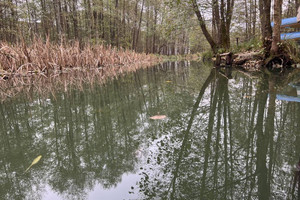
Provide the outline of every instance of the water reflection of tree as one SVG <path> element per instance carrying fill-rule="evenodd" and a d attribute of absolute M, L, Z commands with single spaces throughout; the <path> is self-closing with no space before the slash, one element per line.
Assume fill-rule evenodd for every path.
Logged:
<path fill-rule="evenodd" d="M 99 182 L 105 188 L 116 186 L 125 172 L 136 172 L 139 153 L 147 149 L 148 157 L 142 171 L 143 177 L 138 186 L 141 191 L 141 199 L 218 199 L 247 199 L 256 198 L 263 199 L 282 198 L 288 195 L 290 199 L 297 196 L 297 186 L 293 187 L 294 174 L 292 169 L 300 157 L 300 107 L 298 103 L 276 101 L 276 95 L 278 79 L 274 76 L 266 75 L 254 80 L 233 73 L 234 81 L 228 72 L 213 71 L 209 73 L 206 69 L 199 67 L 193 68 L 183 67 L 176 69 L 176 64 L 165 64 L 155 68 L 147 68 L 144 73 L 130 74 L 125 78 L 108 83 L 106 87 L 95 86 L 84 91 L 73 90 L 67 93 L 61 93 L 47 100 L 39 97 L 30 102 L 24 99 L 13 100 L 4 104 L 0 104 L 0 161 L 0 199 L 23 199 L 29 196 L 35 199 L 41 198 L 41 190 L 47 184 L 58 193 L 67 198 L 81 198 Z M 43 159 L 27 174 L 22 173 L 39 153 L 43 155 Z M 149 115 L 168 114 L 168 120 L 163 123 L 148 120 Z M 148 148 L 147 144 L 150 140 L 152 142 Z M 166 83 L 166 79 L 172 83 Z"/>
<path fill-rule="evenodd" d="M 249 199 L 255 197 L 259 199 L 282 198 L 288 194 L 290 181 L 294 176 L 291 168 L 298 162 L 299 150 L 299 128 L 299 115 L 295 111 L 300 108 L 299 104 L 276 101 L 277 76 L 269 75 L 262 75 L 259 80 L 252 80 L 239 75 L 234 81 L 229 81 L 224 75 L 217 72 L 213 77 L 209 76 L 207 80 L 208 84 L 203 84 L 198 97 L 196 97 L 194 105 L 188 114 L 181 118 L 183 123 L 170 120 L 165 126 L 165 136 L 156 141 L 157 149 L 148 157 L 148 166 L 143 171 L 144 176 L 141 180 L 139 186 L 145 198 L 152 198 L 157 197 L 165 199 L 234 199 L 238 198 Z"/>
<path fill-rule="evenodd" d="M 156 135 L 157 126 L 150 126 L 145 130 L 144 124 L 149 124 L 149 114 L 155 114 L 160 110 L 164 111 L 167 106 L 164 92 L 171 93 L 166 83 L 166 75 L 172 77 L 169 69 L 164 73 L 157 73 L 157 69 L 163 67 L 167 68 L 173 66 L 163 66 L 156 68 L 149 68 L 143 73 L 129 74 L 124 78 L 108 83 L 106 87 L 95 86 L 84 91 L 72 90 L 66 93 L 59 93 L 49 99 L 37 98 L 30 102 L 25 99 L 20 99 L 0 104 L 0 141 L 1 147 L 0 154 L 1 158 L 0 181 L 0 199 L 22 199 L 28 196 L 35 199 L 41 198 L 41 192 L 46 183 L 53 190 L 67 198 L 84 198 L 85 194 L 94 187 L 96 183 L 100 183 L 104 188 L 110 188 L 120 183 L 123 173 L 136 171 L 137 156 L 141 144 L 151 135 Z M 22 174 L 33 159 L 39 154 L 43 155 L 42 159 L 28 174 Z M 186 76 L 186 70 L 179 71 L 179 76 Z M 179 84 L 184 81 L 178 80 Z M 146 131 L 151 134 L 145 134 Z"/>

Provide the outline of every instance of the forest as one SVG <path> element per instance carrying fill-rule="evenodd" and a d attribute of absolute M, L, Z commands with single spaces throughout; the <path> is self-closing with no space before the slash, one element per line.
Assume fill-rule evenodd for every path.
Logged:
<path fill-rule="evenodd" d="M 259 46 L 262 42 L 264 47 L 271 46 L 268 41 L 272 40 L 272 29 L 270 24 L 273 20 L 277 21 L 284 17 L 296 16 L 299 0 L 289 0 L 285 1 L 279 0 L 199 0 L 122 0 L 56 0 L 52 1 L 44 0 L 1 0 L 0 5 L 0 41 L 4 42 L 15 43 L 23 40 L 27 43 L 32 43 L 37 38 L 48 39 L 54 43 L 73 43 L 77 40 L 81 45 L 88 44 L 104 44 L 146 53 L 170 55 L 198 53 L 210 50 L 214 52 L 229 50 L 237 47 L 237 45 L 245 43 L 249 46 Z M 278 33 L 274 26 L 274 45 L 278 44 Z M 277 47 L 272 47 L 276 51 Z"/>
<path fill-rule="evenodd" d="M 51 199 L 55 200 L 78 199 L 166 199 L 170 200 L 193 199 L 300 199 L 300 63 L 300 50 L 298 41 L 281 39 L 282 33 L 300 32 L 300 0 L 52 0 L 0 0 L 0 189 L 0 199 Z M 297 18 L 296 27 L 283 28 L 283 18 Z"/>

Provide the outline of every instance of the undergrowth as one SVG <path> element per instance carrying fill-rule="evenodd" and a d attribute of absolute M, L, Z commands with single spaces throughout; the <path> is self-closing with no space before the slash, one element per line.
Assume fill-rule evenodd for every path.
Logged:
<path fill-rule="evenodd" d="M 42 91 L 51 91 L 60 87 L 67 89 L 73 85 L 80 87 L 86 83 L 103 82 L 110 77 L 115 77 L 124 72 L 128 72 L 154 65 L 160 62 L 159 57 L 142 53 L 138 53 L 128 50 L 114 48 L 110 46 L 100 45 L 89 45 L 81 46 L 78 41 L 71 44 L 52 44 L 49 40 L 45 41 L 41 39 L 37 38 L 32 44 L 28 45 L 24 43 L 10 44 L 0 42 L 0 101 L 12 97 L 24 90 L 33 91 L 31 90 L 39 91 L 39 93 L 45 93 Z"/>
<path fill-rule="evenodd" d="M 231 46 L 230 52 L 235 53 L 245 52 L 248 51 L 254 51 L 261 50 L 262 48 L 262 44 L 261 39 L 260 39 L 256 37 L 241 43 L 237 46 L 236 45 L 232 47 Z"/>
<path fill-rule="evenodd" d="M 281 45 L 284 50 L 286 55 L 290 56 L 290 59 L 294 61 L 296 63 L 300 63 L 300 48 L 299 48 L 300 46 L 298 42 L 294 40 L 285 40 L 287 41 L 282 41 Z"/>
<path fill-rule="evenodd" d="M 156 56 L 137 53 L 129 50 L 119 49 L 110 46 L 98 45 L 86 45 L 81 47 L 78 42 L 74 42 L 72 45 L 68 44 L 54 44 L 48 41 L 44 42 L 40 39 L 36 39 L 34 43 L 27 45 L 24 43 L 18 43 L 13 45 L 9 45 L 5 43 L 0 43 L 0 74 L 3 75 L 10 74 L 8 75 L 35 73 L 49 75 L 64 71 L 66 69 L 75 68 L 88 69 L 95 68 L 103 70 L 107 73 L 118 73 L 118 70 L 127 70 L 134 69 L 139 65 L 151 65 L 157 58 Z"/>

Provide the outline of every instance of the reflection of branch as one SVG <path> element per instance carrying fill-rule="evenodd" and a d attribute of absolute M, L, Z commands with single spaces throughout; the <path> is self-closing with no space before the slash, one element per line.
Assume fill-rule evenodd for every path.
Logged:
<path fill-rule="evenodd" d="M 209 76 L 204 83 L 202 87 L 195 103 L 192 110 L 190 119 L 188 123 L 187 129 L 184 132 L 184 139 L 183 139 L 178 158 L 175 165 L 176 167 L 173 173 L 174 175 L 173 180 L 172 180 L 168 190 L 168 194 L 172 186 L 172 192 L 170 196 L 170 199 L 174 199 L 175 185 L 178 174 L 179 168 L 182 161 L 182 159 L 186 144 L 188 140 L 188 136 L 193 123 L 194 119 L 196 115 L 196 111 L 197 111 L 202 98 L 204 94 L 206 89 L 214 76 L 214 71 L 211 71 L 210 75 Z"/>
<path fill-rule="evenodd" d="M 216 188 L 217 191 L 224 188 L 229 186 L 233 186 L 243 181 L 256 176 L 256 173 L 254 173 L 242 179 L 238 180 L 232 180 L 230 184 L 227 185 L 225 184 L 221 186 Z M 207 194 L 211 191 L 207 191 L 206 193 L 203 194 Z"/>
<path fill-rule="evenodd" d="M 205 185 L 207 169 L 208 167 L 208 162 L 210 147 L 211 140 L 212 136 L 214 121 L 216 107 L 217 103 L 218 91 L 219 88 L 217 86 L 214 95 L 212 93 L 211 107 L 209 115 L 208 129 L 208 133 L 205 145 L 205 150 L 204 154 L 205 154 L 203 171 L 203 175 L 201 179 L 201 182 L 200 199 L 203 199 Z"/>
<path fill-rule="evenodd" d="M 300 173 L 299 170 L 297 176 L 298 174 L 298 200 L 300 199 Z"/>
<path fill-rule="evenodd" d="M 237 69 L 238 72 L 250 78 L 251 79 L 257 79 L 261 77 L 261 72 L 258 72 L 254 71 L 256 72 L 247 71 L 243 69 Z"/>
<path fill-rule="evenodd" d="M 274 128 L 275 110 L 275 106 L 276 106 L 275 102 L 276 98 L 276 94 L 275 83 L 276 81 L 272 75 L 270 78 L 269 76 L 269 95 L 268 110 L 267 115 L 265 132 L 266 138 L 269 138 L 269 160 L 268 185 L 269 193 L 270 191 L 270 187 L 272 180 L 272 168 L 274 161 L 274 136 Z"/>
<path fill-rule="evenodd" d="M 216 135 L 215 150 L 214 148 L 215 155 L 214 172 L 213 178 L 214 180 L 214 186 L 218 185 L 217 184 L 218 172 L 218 167 L 219 151 L 220 139 L 221 119 L 222 115 L 221 117 L 222 112 L 221 111 L 223 105 L 222 101 L 223 101 L 224 90 L 225 91 L 223 87 L 226 85 L 224 84 L 220 84 L 220 83 L 217 85 L 221 87 L 218 90 L 217 88 L 218 94 L 214 94 L 219 97 L 217 101 L 218 102 L 217 111 L 217 118 Z M 225 76 L 226 77 L 221 79 L 218 81 L 222 80 L 222 79 L 227 81 L 227 77 Z M 225 197 L 226 199 L 226 196 Z"/>
<path fill-rule="evenodd" d="M 229 132 L 229 136 L 230 142 L 229 140 L 230 148 L 230 152 L 231 172 L 231 179 L 232 177 L 232 165 L 233 161 L 232 156 L 232 141 L 231 143 L 232 137 L 232 128 L 231 121 L 230 104 L 229 97 L 228 84 L 228 80 L 226 80 L 226 83 L 227 87 L 225 87 L 224 92 L 224 110 L 223 114 L 224 122 L 224 140 L 225 166 L 225 198 L 227 197 L 227 193 L 228 177 L 228 161 L 227 156 L 228 158 L 227 145 L 227 136 L 228 132 L 227 127 L 227 114 L 228 116 L 228 120 L 229 126 L 228 124 Z M 231 193 L 232 195 L 232 192 Z"/>
<path fill-rule="evenodd" d="M 139 75 L 139 73 L 135 73 L 134 76 L 136 85 L 135 83 L 135 86 L 138 86 L 139 87 L 138 90 L 141 94 L 143 99 L 144 105 L 146 109 L 147 112 L 148 110 L 147 104 L 145 98 L 146 100 L 145 96 L 142 86 Z"/>
<path fill-rule="evenodd" d="M 258 195 L 259 199 L 268 199 L 269 193 L 270 192 L 266 191 L 267 185 L 267 179 L 268 175 L 266 164 L 266 159 L 268 143 L 268 139 L 265 134 L 263 130 L 264 114 L 268 96 L 264 91 L 268 89 L 266 84 L 263 82 L 265 82 L 265 78 L 264 76 L 262 80 L 261 80 L 258 94 L 260 97 L 258 102 L 257 121 L 256 125 L 257 141 L 257 155 L 256 166 L 256 170 L 258 173 Z"/>

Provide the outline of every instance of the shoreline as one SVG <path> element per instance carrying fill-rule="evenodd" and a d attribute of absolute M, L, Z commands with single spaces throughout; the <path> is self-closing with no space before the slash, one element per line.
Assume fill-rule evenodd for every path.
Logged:
<path fill-rule="evenodd" d="M 48 41 L 44 42 L 37 40 L 38 41 L 29 46 L 22 44 L 9 45 L 5 43 L 0 43 L 0 101 L 4 101 L 15 96 L 23 91 L 28 92 L 31 97 L 33 90 L 43 94 L 47 91 L 51 92 L 61 86 L 65 91 L 69 87 L 74 86 L 82 89 L 82 84 L 90 83 L 92 84 L 96 82 L 103 83 L 109 78 L 113 78 L 119 75 L 155 65 L 163 62 L 162 58 L 157 56 L 143 53 L 138 53 L 123 49 L 117 49 L 110 46 L 98 45 L 92 46 L 88 45 L 82 48 L 79 47 L 79 43 L 75 42 L 74 46 L 52 44 Z"/>
<path fill-rule="evenodd" d="M 74 45 L 53 44 L 48 41 L 44 42 L 37 40 L 36 42 L 30 45 L 21 44 L 9 45 L 5 43 L 0 43 L 0 76 L 4 79 L 8 79 L 15 75 L 20 76 L 36 74 L 49 77 L 60 73 L 64 73 L 72 69 L 77 68 L 85 70 L 94 69 L 109 71 L 111 73 L 117 73 L 125 68 L 131 67 L 136 68 L 136 65 L 152 65 L 159 62 L 161 60 L 156 56 L 143 53 L 138 53 L 128 50 L 114 48 L 110 46 L 98 45 L 80 47 L 79 42 L 75 42 Z"/>
<path fill-rule="evenodd" d="M 239 68 L 248 71 L 261 71 L 265 69 L 267 69 L 273 72 L 281 72 L 287 69 L 299 69 L 300 66 L 294 62 L 292 58 L 288 58 L 288 60 L 286 55 L 280 55 L 267 58 L 269 59 L 264 59 L 264 58 L 263 54 L 259 51 L 245 51 L 247 52 L 242 52 L 233 54 L 232 52 L 225 53 L 221 54 L 218 54 L 212 58 L 212 60 L 218 68 L 219 67 L 226 67 L 230 66 L 235 68 Z"/>

